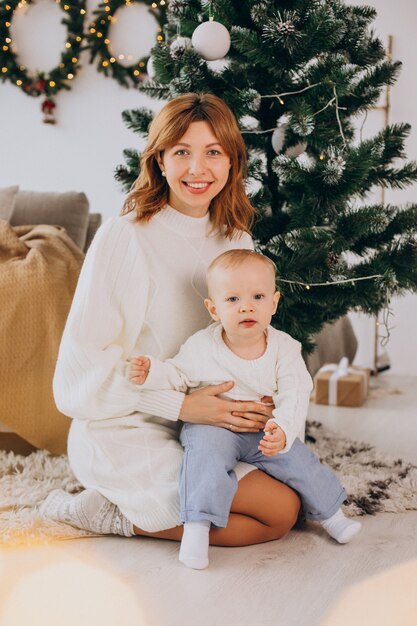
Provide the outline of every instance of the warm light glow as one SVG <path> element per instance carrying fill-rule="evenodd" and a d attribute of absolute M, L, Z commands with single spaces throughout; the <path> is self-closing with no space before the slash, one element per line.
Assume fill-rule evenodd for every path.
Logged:
<path fill-rule="evenodd" d="M 2 67 L 2 73 L 6 73 L 8 71 L 7 67 Z"/>
<path fill-rule="evenodd" d="M 96 29 L 94 28 L 90 28 L 90 33 L 95 33 L 96 31 Z"/>
<path fill-rule="evenodd" d="M 69 549 L 54 547 L 37 549 L 35 553 L 24 556 L 19 555 L 19 562 L 23 558 L 26 566 L 21 568 L 18 575 L 12 575 L 7 587 L 7 593 L 1 591 L 1 623 L 8 626 L 108 626 L 119 624 L 126 626 L 150 626 L 139 604 L 136 592 L 111 565 L 89 558 L 73 556 Z M 13 554 L 4 571 L 16 572 L 13 563 Z"/>
<path fill-rule="evenodd" d="M 5 25 L 8 29 L 11 25 L 11 23 L 7 21 L 6 20 Z"/>
<path fill-rule="evenodd" d="M 97 37 L 99 38 L 103 37 L 103 34 L 101 32 L 97 32 Z"/>
<path fill-rule="evenodd" d="M 71 73 L 70 72 L 67 76 L 67 78 L 71 80 L 72 79 L 74 78 L 74 75 Z"/>
<path fill-rule="evenodd" d="M 6 43 L 10 44 L 11 43 L 11 39 L 8 37 L 5 39 Z"/>
<path fill-rule="evenodd" d="M 5 6 L 6 10 L 11 10 L 11 6 L 9 5 L 7 5 Z"/>
<path fill-rule="evenodd" d="M 49 86 L 53 88 L 54 86 L 55 88 L 56 84 L 54 81 L 50 81 L 49 84 Z"/>
<path fill-rule="evenodd" d="M 133 74 L 136 76 L 140 75 L 140 71 L 136 69 L 137 70 L 134 70 Z"/>
<path fill-rule="evenodd" d="M 160 35 L 158 35 L 157 38 L 158 41 L 162 41 L 163 39 L 164 38 Z"/>
<path fill-rule="evenodd" d="M 110 41 L 107 37 L 104 41 L 104 42 L 106 45 L 110 44 Z"/>
<path fill-rule="evenodd" d="M 4 45 L 3 47 L 3 51 L 7 51 L 9 49 L 7 45 Z"/>
<path fill-rule="evenodd" d="M 110 60 L 111 63 L 117 62 L 116 61 L 115 57 L 111 57 Z"/>
<path fill-rule="evenodd" d="M 103 67 L 107 67 L 109 65 L 108 61 L 103 61 L 102 64 Z"/>
<path fill-rule="evenodd" d="M 68 42 L 65 44 L 66 48 L 70 48 L 71 47 L 71 43 Z"/>
<path fill-rule="evenodd" d="M 283 99 L 282 98 L 278 96 L 278 99 L 281 105 L 283 105 L 285 103 Z"/>
<path fill-rule="evenodd" d="M 86 13 L 85 9 L 81 9 L 80 12 L 80 14 L 84 15 Z"/>
<path fill-rule="evenodd" d="M 22 84 L 22 79 L 21 81 L 20 79 L 16 81 L 16 85 L 19 86 L 23 85 Z"/>
<path fill-rule="evenodd" d="M 76 39 L 77 42 L 79 42 L 83 39 L 79 36 L 77 36 Z"/>
<path fill-rule="evenodd" d="M 111 10 L 110 7 L 106 6 L 105 9 L 105 11 L 110 11 Z"/>
<path fill-rule="evenodd" d="M 69 5 L 65 5 L 63 6 L 64 10 L 67 10 L 65 11 L 69 10 L 70 6 L 69 8 Z"/>
<path fill-rule="evenodd" d="M 156 3 L 152 3 L 151 7 L 152 5 L 152 8 L 157 8 L 157 4 Z"/>
<path fill-rule="evenodd" d="M 324 158 L 325 158 L 323 153 L 321 153 L 319 157 L 320 160 L 324 160 Z"/>
<path fill-rule="evenodd" d="M 71 59 L 72 63 L 77 63 L 78 59 L 77 57 L 74 57 Z"/>

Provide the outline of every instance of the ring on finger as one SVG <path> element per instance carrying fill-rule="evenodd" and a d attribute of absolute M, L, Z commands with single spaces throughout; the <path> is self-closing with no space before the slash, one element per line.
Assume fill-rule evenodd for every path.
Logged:
<path fill-rule="evenodd" d="M 233 424 L 229 424 L 229 429 L 232 430 L 233 428 Z"/>

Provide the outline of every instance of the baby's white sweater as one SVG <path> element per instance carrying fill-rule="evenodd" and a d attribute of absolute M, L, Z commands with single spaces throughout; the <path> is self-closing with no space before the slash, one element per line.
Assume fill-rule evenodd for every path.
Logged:
<path fill-rule="evenodd" d="M 61 342 L 53 385 L 56 404 L 63 413 L 74 418 L 70 432 L 68 452 L 72 470 L 84 486 L 97 489 L 118 506 L 130 521 L 148 531 L 162 530 L 179 524 L 177 485 L 183 450 L 177 440 L 178 418 L 184 398 L 184 393 L 172 390 L 153 392 L 142 390 L 125 378 L 125 371 L 129 358 L 146 352 L 162 360 L 173 356 L 187 337 L 208 325 L 210 319 L 202 301 L 207 296 L 205 273 L 210 262 L 222 252 L 235 248 L 254 248 L 251 238 L 246 234 L 231 240 L 211 231 L 209 216 L 194 219 L 167 206 L 147 223 L 138 224 L 133 213 L 106 221 L 100 228 L 86 256 Z"/>
<path fill-rule="evenodd" d="M 301 344 L 289 335 L 270 326 L 267 329 L 267 345 L 264 354 L 256 359 L 244 359 L 233 353 L 223 341 L 221 323 L 215 323 L 197 332 L 184 343 L 176 356 L 163 362 L 151 357 L 150 370 L 142 389 L 174 389 L 178 391 L 195 390 L 208 385 L 217 384 L 233 379 L 235 386 L 223 396 L 231 399 L 261 401 L 262 396 L 271 396 L 274 402 L 273 419 L 282 429 L 286 436 L 286 446 L 280 453 L 288 452 L 297 436 L 303 439 L 305 421 L 313 384 L 301 354 Z"/>

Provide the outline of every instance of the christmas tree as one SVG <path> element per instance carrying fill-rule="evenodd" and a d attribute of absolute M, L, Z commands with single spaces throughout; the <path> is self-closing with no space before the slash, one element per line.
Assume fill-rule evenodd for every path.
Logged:
<path fill-rule="evenodd" d="M 347 6 L 338 0 L 219 0 L 211 3 L 199 0 L 169 0 L 164 40 L 150 52 L 154 77 L 141 84 L 141 91 L 154 98 L 168 100 L 187 92 L 211 92 L 223 98 L 236 114 L 248 149 L 249 161 L 247 177 L 249 194 L 257 212 L 254 235 L 258 248 L 277 264 L 278 288 L 283 296 L 273 324 L 301 341 L 308 351 L 312 348 L 311 335 L 352 309 L 374 314 L 386 308 L 391 297 L 417 288 L 417 205 L 399 207 L 369 200 L 369 194 L 377 187 L 402 188 L 417 180 L 417 164 L 405 161 L 404 144 L 411 128 L 405 123 L 387 126 L 371 139 L 362 140 L 361 125 L 367 111 L 375 106 L 385 88 L 395 82 L 401 64 L 387 57 L 382 43 L 370 29 L 376 12 L 368 6 Z M 216 57 L 216 38 L 208 37 L 202 57 L 201 46 L 191 45 L 190 38 L 198 26 L 213 17 L 230 31 L 231 47 L 223 61 L 206 60 Z M 125 150 L 126 166 L 119 166 L 116 175 L 127 191 L 138 175 L 138 153 L 134 150 Z M 126 124 L 145 137 L 153 113 L 143 108 L 122 113 Z"/>

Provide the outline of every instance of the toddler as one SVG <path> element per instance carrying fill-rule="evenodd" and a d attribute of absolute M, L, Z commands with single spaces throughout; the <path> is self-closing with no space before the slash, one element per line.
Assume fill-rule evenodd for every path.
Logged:
<path fill-rule="evenodd" d="M 217 257 L 207 269 L 208 296 L 204 303 L 215 323 L 191 336 L 182 346 L 175 357 L 164 362 L 144 356 L 132 359 L 129 370 L 130 380 L 151 390 L 171 388 L 183 392 L 231 380 L 235 383 L 231 391 L 225 394 L 228 398 L 260 401 L 263 396 L 272 396 L 274 406 L 273 417 L 267 421 L 263 432 L 236 433 L 231 423 L 229 429 L 189 423 L 183 424 L 180 440 L 185 450 L 180 479 L 181 518 L 185 525 L 179 558 L 185 565 L 197 569 L 208 567 L 209 528 L 212 524 L 218 527 L 226 527 L 237 484 L 234 468 L 239 460 L 250 463 L 296 490 L 300 496 L 305 517 L 320 522 L 330 536 L 340 543 L 347 543 L 360 531 L 361 523 L 346 518 L 341 509 L 347 494 L 336 476 L 302 441 L 312 383 L 302 358 L 300 344 L 287 334 L 270 326 L 271 319 L 277 308 L 280 295 L 275 289 L 275 266 L 270 259 L 254 251 L 241 249 L 226 252 Z"/>

